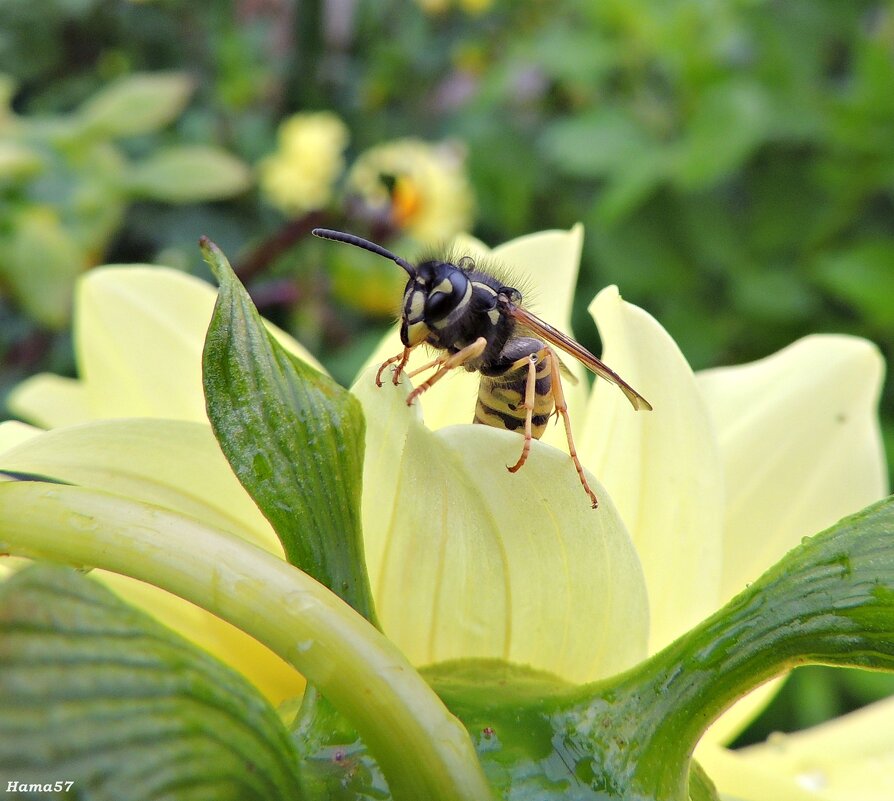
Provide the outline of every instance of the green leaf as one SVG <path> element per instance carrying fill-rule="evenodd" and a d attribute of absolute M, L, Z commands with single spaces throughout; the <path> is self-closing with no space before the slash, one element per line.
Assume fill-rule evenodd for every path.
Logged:
<path fill-rule="evenodd" d="M 180 799 L 280 799 L 294 801 L 302 797 L 297 778 L 297 755 L 274 710 L 244 679 L 195 647 L 124 603 L 98 584 L 71 569 L 41 566 L 23 570 L 0 585 L 0 693 L 5 707 L 0 719 L 0 787 L 11 781 L 43 783 L 58 779 L 72 781 L 71 796 L 86 800 L 146 801 L 163 797 Z"/>
<path fill-rule="evenodd" d="M 564 708 L 579 690 L 549 674 L 498 660 L 462 660 L 438 664 L 422 670 L 425 677 L 467 728 L 496 797 L 524 801 L 605 801 L 616 798 L 635 798 L 612 794 L 610 785 L 598 781 L 591 768 L 592 755 L 576 750 L 575 731 Z M 379 767 L 352 727 L 325 699 L 311 691 L 306 697 L 292 728 L 302 757 L 300 766 L 302 785 L 311 797 L 357 801 L 371 798 L 388 798 Z M 702 769 L 693 762 L 688 796 L 694 801 L 717 801 L 716 791 Z M 635 801 L 645 801 L 645 796 L 637 796 Z"/>
<path fill-rule="evenodd" d="M 592 178 L 623 174 L 635 163 L 637 159 L 658 144 L 651 141 L 646 129 L 622 108 L 608 106 L 600 108 L 587 114 L 572 116 L 553 123 L 548 127 L 541 143 L 546 155 L 565 173 L 577 177 Z"/>
<path fill-rule="evenodd" d="M 894 244 L 885 239 L 862 241 L 849 250 L 821 257 L 815 265 L 816 276 L 822 285 L 837 296 L 855 307 L 858 312 L 879 326 L 889 327 L 894 325 Z"/>
<path fill-rule="evenodd" d="M 8 139 L 0 141 L 0 181 L 7 182 L 19 181 L 29 177 L 39 172 L 43 166 L 43 161 L 39 152 L 22 143 Z"/>
<path fill-rule="evenodd" d="M 44 207 L 28 207 L 11 217 L 12 227 L 8 234 L 0 238 L 0 279 L 7 286 L 26 313 L 39 323 L 50 328 L 62 328 L 69 322 L 75 280 L 87 266 L 86 256 L 52 210 Z"/>
<path fill-rule="evenodd" d="M 716 85 L 706 92 L 689 123 L 687 135 L 681 145 L 676 177 L 677 183 L 682 189 L 689 190 L 709 187 L 736 171 L 767 135 L 772 117 L 769 98 L 765 89 L 754 81 L 742 79 L 734 79 Z"/>
<path fill-rule="evenodd" d="M 78 121 L 83 128 L 91 133 L 113 137 L 120 137 L 153 132 L 162 128 L 174 120 L 183 110 L 194 87 L 194 81 L 185 73 L 172 72 L 168 73 L 137 73 L 121 78 L 100 90 L 84 103 L 78 111 Z"/>
<path fill-rule="evenodd" d="M 183 145 L 160 149 L 144 160 L 132 166 L 127 177 L 127 184 L 131 193 L 137 196 L 170 203 L 188 203 L 227 198 L 245 191 L 251 186 L 252 178 L 249 168 L 240 160 L 220 148 L 195 145 L 189 146 Z"/>
<path fill-rule="evenodd" d="M 203 378 L 209 419 L 223 451 L 235 473 L 280 537 L 288 560 L 337 593 L 368 619 L 374 620 L 373 603 L 364 559 L 360 517 L 360 504 L 365 426 L 359 403 L 351 394 L 282 348 L 266 330 L 252 302 L 217 246 L 203 239 L 203 253 L 221 287 L 208 332 L 203 357 Z"/>

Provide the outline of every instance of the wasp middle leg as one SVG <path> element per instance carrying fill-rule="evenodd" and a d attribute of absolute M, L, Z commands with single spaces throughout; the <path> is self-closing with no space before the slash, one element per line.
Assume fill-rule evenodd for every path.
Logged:
<path fill-rule="evenodd" d="M 553 411 L 562 416 L 571 457 L 582 485 L 595 509 L 598 503 L 597 497 L 590 487 L 576 453 L 562 384 L 561 363 L 553 349 L 540 340 L 529 337 L 517 337 L 508 342 L 498 360 L 481 369 L 482 376 L 474 422 L 523 433 L 524 443 L 520 457 L 515 464 L 507 467 L 510 472 L 517 472 L 525 463 L 530 452 L 532 439 L 540 438 Z"/>
<path fill-rule="evenodd" d="M 515 465 L 507 466 L 512 473 L 523 467 L 530 450 L 531 440 L 542 436 L 553 408 L 550 367 L 546 358 L 544 342 L 530 337 L 515 337 L 506 344 L 498 359 L 481 368 L 481 378 L 474 422 L 521 433 L 525 436 L 522 453 Z"/>

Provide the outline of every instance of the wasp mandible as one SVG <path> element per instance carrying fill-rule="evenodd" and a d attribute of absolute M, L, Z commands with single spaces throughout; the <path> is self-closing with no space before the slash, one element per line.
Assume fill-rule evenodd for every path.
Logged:
<path fill-rule="evenodd" d="M 392 383 L 398 384 L 413 350 L 424 343 L 443 353 L 408 375 L 433 370 L 407 397 L 408 406 L 454 368 L 480 373 L 479 393 L 473 422 L 512 431 L 523 430 L 524 442 L 520 458 L 508 470 L 514 473 L 526 463 L 533 438 L 540 439 L 553 412 L 562 417 L 571 458 L 594 510 L 599 502 L 587 480 L 576 452 L 561 379 L 562 365 L 552 345 L 571 355 L 594 373 L 618 386 L 636 410 L 652 410 L 650 403 L 603 362 L 571 338 L 523 308 L 521 292 L 481 268 L 467 255 L 454 262 L 433 258 L 414 265 L 377 244 L 351 234 L 317 227 L 312 233 L 318 237 L 349 244 L 391 260 L 405 270 L 409 277 L 402 298 L 400 336 L 404 347 L 402 352 L 385 361 L 377 371 L 376 382 L 381 388 L 383 371 L 393 365 Z"/>

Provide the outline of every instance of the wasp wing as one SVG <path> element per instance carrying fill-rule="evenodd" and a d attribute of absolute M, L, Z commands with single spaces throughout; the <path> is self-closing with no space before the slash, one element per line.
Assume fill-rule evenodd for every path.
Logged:
<path fill-rule="evenodd" d="M 529 312 L 511 303 L 506 306 L 507 313 L 522 325 L 575 358 L 597 375 L 618 386 L 636 410 L 652 410 L 651 404 L 610 368 L 576 341 Z"/>

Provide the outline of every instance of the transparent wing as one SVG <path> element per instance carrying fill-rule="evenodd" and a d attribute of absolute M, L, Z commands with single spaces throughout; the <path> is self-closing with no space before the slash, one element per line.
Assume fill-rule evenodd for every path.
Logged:
<path fill-rule="evenodd" d="M 597 375 L 618 386 L 636 410 L 652 410 L 651 404 L 616 373 L 599 359 L 574 340 L 529 312 L 509 302 L 505 308 L 506 312 L 522 325 L 543 338 L 548 342 L 572 356 Z"/>

